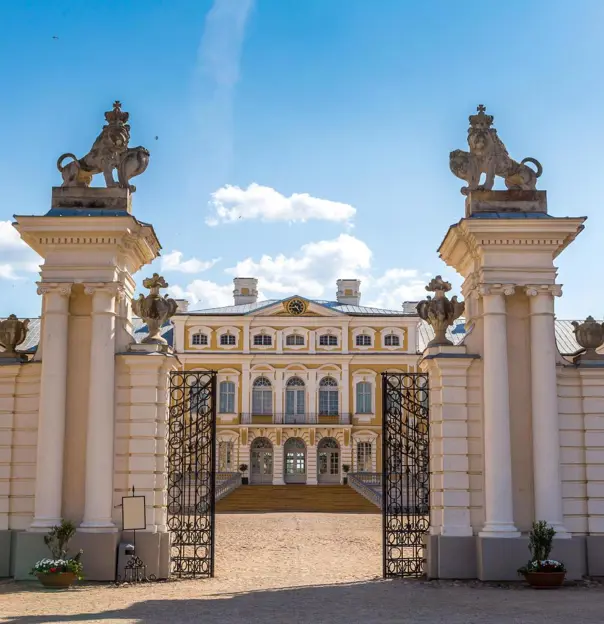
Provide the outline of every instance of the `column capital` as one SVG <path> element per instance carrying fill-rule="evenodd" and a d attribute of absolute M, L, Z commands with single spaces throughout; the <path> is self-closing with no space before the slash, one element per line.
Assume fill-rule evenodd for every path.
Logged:
<path fill-rule="evenodd" d="M 57 294 L 68 297 L 71 293 L 71 291 L 73 284 L 71 283 L 65 283 L 37 282 L 37 295 L 45 295 L 51 293 Z"/>
<path fill-rule="evenodd" d="M 562 297 L 562 285 L 556 284 L 540 284 L 536 285 L 527 285 L 523 287 L 527 296 L 531 297 L 535 297 L 539 295 L 547 295 L 555 297 Z"/>
<path fill-rule="evenodd" d="M 84 283 L 84 291 L 86 295 L 93 295 L 97 292 L 106 292 L 120 299 L 125 295 L 125 288 L 123 284 L 118 282 L 96 282 L 92 283 Z"/>
<path fill-rule="evenodd" d="M 477 289 L 479 296 L 500 295 L 510 296 L 515 294 L 516 285 L 512 284 L 503 284 L 499 283 L 487 284 L 483 283 L 477 285 Z"/>

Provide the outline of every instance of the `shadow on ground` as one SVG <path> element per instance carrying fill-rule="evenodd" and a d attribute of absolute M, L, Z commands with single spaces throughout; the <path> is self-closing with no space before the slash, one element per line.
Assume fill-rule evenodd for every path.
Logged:
<path fill-rule="evenodd" d="M 459 586 L 393 580 L 292 588 L 241 593 L 210 594 L 198 599 L 185 598 L 181 599 L 144 600 L 123 608 L 116 608 L 98 613 L 62 614 L 39 616 L 20 616 L 1 620 L 13 624 L 38 624 L 58 622 L 124 622 L 174 624 L 189 622 L 202 622 L 206 624 L 239 624 L 271 622 L 293 624 L 319 623 L 340 624 L 372 623 L 387 624 L 415 623 L 480 624 L 491 623 L 552 624 L 575 621 L 583 624 L 602 623 L 604 610 L 604 589 L 567 588 L 553 592 L 541 592 L 527 589 Z M 186 581 L 194 586 L 186 588 L 188 595 L 195 592 L 195 584 L 204 581 Z M 115 592 L 115 603 L 119 603 L 119 589 L 106 589 Z M 79 593 L 88 591 L 85 586 L 74 590 Z M 147 585 L 145 591 L 147 596 L 152 587 Z M 130 593 L 128 601 L 137 598 Z"/>

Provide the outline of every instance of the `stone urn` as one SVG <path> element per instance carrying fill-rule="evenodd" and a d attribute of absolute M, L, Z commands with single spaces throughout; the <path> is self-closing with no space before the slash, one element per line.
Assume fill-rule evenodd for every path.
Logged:
<path fill-rule="evenodd" d="M 16 347 L 23 343 L 27 337 L 29 320 L 20 321 L 15 314 L 11 314 L 8 318 L 0 322 L 0 346 L 4 348 L 4 352 L 0 353 L 0 358 L 6 358 L 25 359 L 25 354 L 16 352 Z"/>
<path fill-rule="evenodd" d="M 574 327 L 574 332 L 577 343 L 586 351 L 579 357 L 582 359 L 602 359 L 601 355 L 597 353 L 597 349 L 604 344 L 604 324 L 598 323 L 593 317 L 589 316 L 582 324 L 575 321 L 571 322 Z"/>
<path fill-rule="evenodd" d="M 445 293 L 451 290 L 451 283 L 444 281 L 439 274 L 424 288 L 428 291 L 436 293 L 434 299 L 428 296 L 427 299 L 420 301 L 417 306 L 418 315 L 424 320 L 433 328 L 435 335 L 433 339 L 428 343 L 427 347 L 446 345 L 452 345 L 452 343 L 446 336 L 447 328 L 453 324 L 453 322 L 463 314 L 465 306 L 463 302 L 458 302 L 456 295 L 449 300 L 446 296 Z"/>
<path fill-rule="evenodd" d="M 132 309 L 146 324 L 148 328 L 148 336 L 143 339 L 141 343 L 148 344 L 153 344 L 166 345 L 167 341 L 161 336 L 161 328 L 167 320 L 175 314 L 178 306 L 177 302 L 166 295 L 164 297 L 160 296 L 159 291 L 162 288 L 167 288 L 169 285 L 161 275 L 154 273 L 152 277 L 148 278 L 143 281 L 143 287 L 148 288 L 151 293 L 145 297 L 141 293 L 138 298 L 132 301 Z"/>

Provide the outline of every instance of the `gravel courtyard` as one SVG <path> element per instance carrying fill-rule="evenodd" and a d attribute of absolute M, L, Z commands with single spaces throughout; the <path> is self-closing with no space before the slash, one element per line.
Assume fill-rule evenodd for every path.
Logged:
<path fill-rule="evenodd" d="M 292 624 L 305 623 L 345 624 L 365 623 L 440 623 L 455 624 L 516 623 L 529 624 L 579 622 L 583 624 L 603 622 L 604 588 L 579 586 L 551 592 L 543 592 L 517 587 L 507 588 L 470 583 L 464 584 L 412 581 L 381 581 L 381 516 L 367 515 L 319 514 L 217 515 L 217 547 L 216 578 L 208 580 L 172 582 L 132 587 L 84 585 L 62 593 L 39 589 L 37 583 L 0 583 L 0 621 L 21 624 L 69 622 L 101 622 L 178 624 L 192 621 L 205 624 L 282 623 Z"/>

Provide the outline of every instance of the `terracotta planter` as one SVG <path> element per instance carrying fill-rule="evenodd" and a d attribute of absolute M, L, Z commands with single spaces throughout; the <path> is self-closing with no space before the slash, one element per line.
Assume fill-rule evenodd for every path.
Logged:
<path fill-rule="evenodd" d="M 36 575 L 44 587 L 55 589 L 65 589 L 70 587 L 76 580 L 76 574 L 69 572 L 62 573 L 52 573 L 44 574 L 40 573 Z"/>
<path fill-rule="evenodd" d="M 533 572 L 524 574 L 526 580 L 531 587 L 538 589 L 548 589 L 559 588 L 564 583 L 566 572 Z"/>

